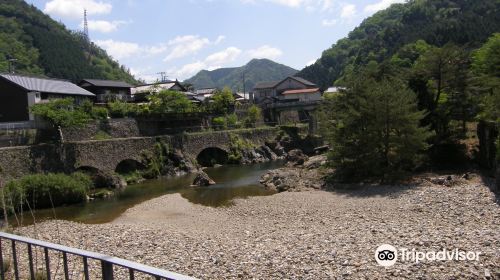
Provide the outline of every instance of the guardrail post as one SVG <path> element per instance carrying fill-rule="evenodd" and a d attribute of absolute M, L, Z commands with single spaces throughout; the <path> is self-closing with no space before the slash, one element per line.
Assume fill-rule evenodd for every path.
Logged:
<path fill-rule="evenodd" d="M 3 253 L 2 240 L 0 237 L 0 267 L 1 265 L 0 270 L 0 279 L 3 280 L 5 279 L 4 266 Z"/>
<path fill-rule="evenodd" d="M 101 261 L 102 271 L 102 279 L 105 280 L 112 280 L 114 279 L 113 274 L 113 264 L 103 260 Z"/>
<path fill-rule="evenodd" d="M 27 242 L 28 253 L 29 265 L 30 279 L 35 279 L 35 276 L 33 264 L 33 260 L 32 245 L 28 243 Z"/>
<path fill-rule="evenodd" d="M 16 244 L 14 240 L 11 240 L 12 248 L 12 253 L 14 269 L 14 275 L 16 280 L 19 280 L 19 273 L 17 257 L 16 246 Z"/>

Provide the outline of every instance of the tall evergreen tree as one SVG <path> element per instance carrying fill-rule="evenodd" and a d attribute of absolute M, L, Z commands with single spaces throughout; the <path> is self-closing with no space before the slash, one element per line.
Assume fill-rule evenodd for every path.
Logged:
<path fill-rule="evenodd" d="M 404 171 L 410 171 L 419 165 L 422 161 L 422 152 L 428 148 L 427 140 L 431 135 L 429 128 L 419 126 L 426 113 L 417 109 L 416 95 L 399 81 L 392 80 L 385 78 L 379 81 L 365 77 L 362 73 L 357 79 L 352 79 L 345 92 L 333 101 L 335 110 L 334 120 L 330 120 L 331 130 L 330 142 L 332 149 L 330 156 L 330 161 L 337 169 L 336 173 L 342 180 L 357 180 L 361 178 L 376 177 L 387 179 Z"/>

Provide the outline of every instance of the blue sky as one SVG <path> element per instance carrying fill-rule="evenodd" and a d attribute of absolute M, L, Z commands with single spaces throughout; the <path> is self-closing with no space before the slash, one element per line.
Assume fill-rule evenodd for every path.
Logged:
<path fill-rule="evenodd" d="M 245 65 L 251 58 L 268 58 L 300 70 L 320 57 L 322 51 L 328 48 L 339 39 L 344 37 L 365 18 L 393 3 L 403 2 L 403 0 L 212 0 L 27 0 L 55 19 L 62 22 L 70 29 L 83 29 L 83 10 L 87 9 L 91 40 L 103 48 L 118 61 L 131 69 L 133 74 L 148 81 L 156 80 L 159 76 L 158 72 L 165 71 L 169 78 L 183 80 L 192 76 L 202 69 L 212 69 Z"/>

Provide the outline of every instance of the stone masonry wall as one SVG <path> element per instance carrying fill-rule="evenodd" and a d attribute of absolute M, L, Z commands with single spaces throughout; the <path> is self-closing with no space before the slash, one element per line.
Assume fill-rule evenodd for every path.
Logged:
<path fill-rule="evenodd" d="M 230 135 L 235 134 L 257 145 L 261 145 L 275 138 L 279 130 L 278 128 L 264 128 L 262 129 L 248 129 L 229 131 L 194 133 L 172 136 L 150 137 L 136 137 L 124 139 L 114 139 L 99 141 L 68 142 L 61 145 L 57 144 L 44 144 L 40 145 L 6 148 L 0 148 L 0 175 L 3 179 L 15 178 L 34 173 L 55 172 L 71 172 L 83 167 L 90 167 L 105 171 L 114 171 L 119 163 L 124 160 L 130 159 L 138 161 L 142 160 L 143 151 L 153 151 L 156 141 L 162 141 L 170 147 L 180 150 L 191 159 L 195 159 L 202 150 L 209 147 L 217 147 L 227 151 L 230 146 Z"/>
<path fill-rule="evenodd" d="M 62 128 L 63 137 L 65 142 L 72 142 L 79 141 L 96 140 L 96 135 L 104 133 L 110 136 L 110 138 L 122 138 L 137 137 L 141 136 L 138 124 L 136 120 L 131 118 L 125 118 L 121 119 L 111 119 L 103 121 L 98 121 L 93 123 L 87 124 L 84 128 L 79 127 L 73 128 Z"/>

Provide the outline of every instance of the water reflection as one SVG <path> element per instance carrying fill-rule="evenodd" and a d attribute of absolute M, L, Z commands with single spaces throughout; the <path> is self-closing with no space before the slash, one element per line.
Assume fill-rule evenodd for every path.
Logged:
<path fill-rule="evenodd" d="M 266 163 L 242 166 L 226 166 L 206 169 L 205 172 L 218 183 L 209 187 L 189 187 L 195 176 L 187 175 L 174 178 L 163 178 L 155 180 L 149 180 L 142 183 L 130 186 L 109 199 L 99 200 L 87 203 L 51 209 L 37 210 L 34 215 L 37 222 L 54 218 L 93 224 L 111 222 L 129 208 L 140 203 L 165 194 L 174 193 L 179 193 L 192 203 L 216 207 L 231 205 L 233 199 L 254 196 L 270 195 L 274 192 L 264 189 L 258 182 L 262 174 L 267 170 L 281 167 L 281 162 Z M 11 217 L 11 224 L 15 225 L 21 222 L 25 225 L 33 223 L 33 216 L 26 212 L 23 216 Z"/>

